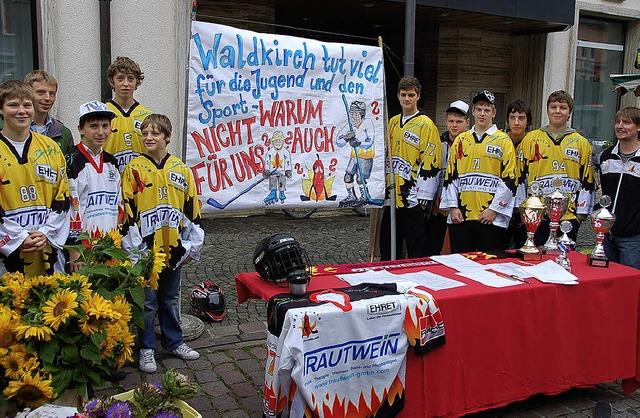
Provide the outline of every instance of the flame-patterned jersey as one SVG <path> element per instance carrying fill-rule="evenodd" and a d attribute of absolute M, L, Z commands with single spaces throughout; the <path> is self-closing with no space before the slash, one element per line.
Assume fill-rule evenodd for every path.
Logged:
<path fill-rule="evenodd" d="M 492 224 L 503 228 L 507 227 L 513 211 L 516 189 L 516 170 L 515 153 L 512 141 L 507 134 L 493 126 L 479 138 L 474 130 L 465 131 L 456 137 L 451 147 L 440 207 L 441 209 L 458 208 L 462 213 L 464 220 L 478 220 L 480 214 L 486 209 L 492 209 L 497 215 Z"/>
<path fill-rule="evenodd" d="M 141 127 L 142 123 L 147 116 L 154 112 L 136 102 L 125 112 L 115 101 L 111 100 L 105 103 L 116 115 L 111 124 L 112 131 L 111 135 L 102 148 L 113 155 L 116 159 L 121 173 L 129 162 L 139 155 L 145 152 L 142 140 Z"/>
<path fill-rule="evenodd" d="M 265 376 L 263 417 L 395 417 L 404 406 L 404 392 L 407 350 L 411 345 L 416 354 L 423 354 L 445 343 L 444 325 L 437 303 L 425 289 L 414 287 L 403 293 L 398 293 L 395 284 L 379 285 L 364 284 L 348 288 L 310 292 L 303 299 L 286 294 L 273 296 L 268 305 L 267 358 Z"/>
<path fill-rule="evenodd" d="M 68 244 L 75 243 L 75 239 L 83 232 L 87 232 L 93 235 L 110 231 L 118 228 L 118 221 L 122 214 L 121 179 L 116 160 L 112 155 L 104 151 L 96 157 L 83 143 L 79 144 L 70 148 L 66 155 L 71 198 L 70 217 L 70 230 Z"/>
<path fill-rule="evenodd" d="M 554 139 L 545 127 L 529 132 L 522 141 L 521 146 L 524 155 L 520 162 L 522 175 L 528 183 L 535 180 L 540 183 L 542 196 L 550 194 L 555 190 L 553 180 L 557 178 L 562 180 L 561 192 L 572 196 L 569 202 L 568 208 L 562 220 L 571 220 L 576 218 L 576 214 L 590 214 L 595 203 L 595 188 L 593 168 L 591 160 L 592 148 L 588 140 L 571 128 Z"/>
<path fill-rule="evenodd" d="M 438 185 L 438 175 L 442 165 L 442 158 L 441 143 L 438 130 L 432 120 L 423 111 L 410 118 L 403 123 L 401 114 L 393 117 L 389 122 L 388 130 L 389 134 L 389 145 L 394 176 L 396 197 L 395 202 L 397 208 L 407 208 L 416 206 L 420 200 L 434 200 Z M 390 184 L 389 177 L 389 166 L 388 162 L 384 164 L 387 172 L 387 184 Z"/>
<path fill-rule="evenodd" d="M 131 257 L 136 261 L 136 251 L 142 252 L 160 245 L 167 257 L 167 267 L 174 268 L 180 265 L 188 257 L 198 260 L 204 241 L 204 231 L 201 226 L 201 219 L 198 199 L 191 170 L 178 158 L 169 154 L 158 164 L 149 155 L 143 154 L 131 161 L 122 173 L 122 188 L 124 205 L 123 248 L 131 253 Z"/>
<path fill-rule="evenodd" d="M 64 258 L 61 251 L 69 231 L 69 187 L 64 157 L 58 145 L 49 137 L 33 132 L 25 142 L 23 151 L 19 153 L 9 139 L 0 134 L 0 230 L 0 273 L 20 271 L 29 276 L 41 275 L 64 271 Z M 39 231 L 47 235 L 47 243 L 42 251 L 23 252 L 20 248 L 30 231 Z"/>

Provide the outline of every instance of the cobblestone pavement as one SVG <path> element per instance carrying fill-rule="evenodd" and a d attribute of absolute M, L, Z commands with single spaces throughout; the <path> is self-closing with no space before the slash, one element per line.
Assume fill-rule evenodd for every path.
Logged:
<path fill-rule="evenodd" d="M 218 323 L 206 323 L 204 333 L 189 344 L 201 352 L 200 360 L 188 362 L 172 357 L 161 350 L 157 355 L 159 368 L 157 373 L 146 375 L 138 371 L 136 363 L 123 368 L 127 373 L 127 378 L 118 384 L 97 390 L 98 395 L 115 393 L 134 388 L 142 381 L 157 381 L 164 370 L 174 368 L 195 379 L 203 387 L 197 396 L 188 402 L 206 418 L 261 417 L 261 396 L 264 368 L 266 328 L 264 320 L 266 316 L 266 305 L 264 301 L 253 300 L 237 306 L 234 277 L 240 272 L 253 271 L 252 255 L 258 240 L 274 233 L 288 233 L 295 237 L 308 252 L 312 264 L 333 264 L 365 261 L 367 257 L 369 220 L 350 211 L 329 212 L 320 210 L 309 219 L 298 221 L 290 220 L 279 211 L 239 217 L 216 217 L 205 220 L 206 240 L 201 260 L 187 267 L 183 273 L 182 313 L 189 313 L 188 294 L 192 287 L 203 280 L 212 280 L 221 285 L 226 295 L 228 312 L 224 320 Z M 556 396 L 538 395 L 502 408 L 472 415 L 474 417 L 592 417 L 595 402 L 611 402 L 616 417 L 640 417 L 640 390 L 631 397 L 625 397 L 615 381 L 588 388 L 574 389 Z M 593 233 L 581 227 L 578 242 L 583 247 L 592 245 Z"/>

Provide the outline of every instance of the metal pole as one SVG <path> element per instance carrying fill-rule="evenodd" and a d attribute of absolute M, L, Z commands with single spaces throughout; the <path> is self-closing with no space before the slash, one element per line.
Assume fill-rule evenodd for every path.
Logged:
<path fill-rule="evenodd" d="M 415 45 L 415 26 L 416 4 L 416 0 L 406 0 L 405 7 L 405 40 L 404 63 L 404 75 L 414 75 Z"/>
<path fill-rule="evenodd" d="M 111 24 L 110 1 L 112 0 L 99 0 L 100 5 L 99 9 L 100 23 L 100 43 L 101 65 L 101 98 L 104 103 L 112 98 L 112 90 L 107 77 L 107 70 L 111 62 L 111 33 L 110 28 Z"/>

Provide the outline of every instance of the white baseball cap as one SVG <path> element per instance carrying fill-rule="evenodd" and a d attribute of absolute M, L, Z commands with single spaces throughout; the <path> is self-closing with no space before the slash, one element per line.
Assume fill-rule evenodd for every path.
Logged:
<path fill-rule="evenodd" d="M 90 115 L 100 116 L 104 116 L 110 119 L 110 120 L 116 117 L 116 114 L 105 104 L 99 101 L 94 100 L 86 103 L 80 106 L 78 115 L 80 120 Z"/>
<path fill-rule="evenodd" d="M 467 103 L 461 100 L 457 100 L 453 102 L 451 102 L 449 107 L 446 111 L 446 113 L 455 112 L 453 113 L 458 113 L 462 114 L 466 116 L 468 114 L 469 106 Z"/>

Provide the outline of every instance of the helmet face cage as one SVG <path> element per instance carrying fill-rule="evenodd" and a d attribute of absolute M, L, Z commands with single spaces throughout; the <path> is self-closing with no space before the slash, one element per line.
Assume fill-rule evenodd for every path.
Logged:
<path fill-rule="evenodd" d="M 202 319 L 210 321 L 219 321 L 223 319 L 226 314 L 226 304 L 224 294 L 219 286 L 213 282 L 202 282 L 191 291 L 189 299 L 192 308 L 196 316 Z"/>
<path fill-rule="evenodd" d="M 254 254 L 254 265 L 257 271 L 263 279 L 278 283 L 286 281 L 289 273 L 298 270 L 306 270 L 310 263 L 306 253 L 295 239 L 289 235 L 283 234 L 277 234 L 266 238 L 259 243 Z"/>

